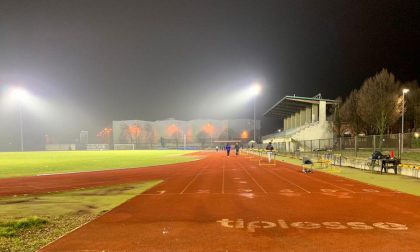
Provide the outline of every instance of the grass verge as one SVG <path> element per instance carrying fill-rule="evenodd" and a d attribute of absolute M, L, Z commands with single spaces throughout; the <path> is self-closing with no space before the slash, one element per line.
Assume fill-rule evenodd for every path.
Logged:
<path fill-rule="evenodd" d="M 74 172 L 87 171 L 107 170 L 125 168 L 142 167 L 178 163 L 192 161 L 199 158 L 185 155 L 195 152 L 193 151 L 167 150 L 131 150 L 129 151 L 74 151 L 52 152 L 47 151 L 43 152 L 6 152 L 0 153 L 0 178 L 24 176 L 31 176 L 43 174 L 50 174 Z"/>
<path fill-rule="evenodd" d="M 58 193 L 29 196 L 7 197 L 0 197 L 0 251 L 9 252 L 27 252 L 36 251 L 43 246 L 51 242 L 72 230 L 94 219 L 100 215 L 112 209 L 133 197 L 159 184 L 162 181 L 149 181 L 136 184 L 128 184 L 90 189 L 76 190 Z"/>

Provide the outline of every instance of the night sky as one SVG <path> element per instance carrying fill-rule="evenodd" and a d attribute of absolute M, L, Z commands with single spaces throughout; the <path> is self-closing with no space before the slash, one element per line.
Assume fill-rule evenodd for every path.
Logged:
<path fill-rule="evenodd" d="M 7 85 L 22 85 L 45 104 L 42 108 L 23 108 L 26 145 L 38 146 L 46 133 L 64 143 L 74 140 L 80 130 L 87 130 L 94 136 L 102 127 L 111 126 L 111 121 L 127 119 L 158 120 L 173 118 L 184 120 L 196 119 L 253 118 L 252 101 L 244 103 L 233 99 L 234 95 L 258 80 L 264 87 L 257 99 L 257 117 L 260 118 L 265 111 L 285 95 L 313 96 L 320 92 L 326 98 L 346 97 L 352 89 L 359 88 L 363 80 L 385 67 L 403 81 L 420 79 L 420 1 L 388 1 L 384 0 L 372 1 L 263 1 L 228 0 L 212 1 L 197 0 L 101 1 L 88 0 L 0 1 L 0 90 L 5 91 Z M 0 110 L 0 147 L 11 146 L 19 139 L 17 108 L 2 106 Z M 263 119 L 263 133 L 269 133 L 282 125 L 272 120 Z"/>

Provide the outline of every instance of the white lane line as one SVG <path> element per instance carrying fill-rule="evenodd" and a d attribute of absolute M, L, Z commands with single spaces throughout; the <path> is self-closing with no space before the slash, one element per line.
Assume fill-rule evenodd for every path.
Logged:
<path fill-rule="evenodd" d="M 246 169 L 242 167 L 244 165 L 240 164 L 239 163 L 240 168 L 244 171 L 245 171 L 246 174 L 253 180 L 256 185 L 257 183 L 257 187 L 258 185 L 262 191 L 266 194 L 267 192 L 252 176 Z"/>
<path fill-rule="evenodd" d="M 317 178 L 312 177 L 314 176 L 305 176 L 310 179 L 319 181 L 323 183 L 328 184 L 330 185 L 341 189 L 352 193 L 356 193 L 355 191 L 342 187 L 336 185 L 328 182 L 324 180 Z M 285 166 L 290 170 L 296 171 L 294 170 L 297 170 L 293 168 L 288 165 Z"/>
<path fill-rule="evenodd" d="M 183 194 L 193 182 L 197 179 L 200 174 L 201 176 L 201 173 L 209 166 L 205 166 L 202 170 L 197 173 L 196 175 L 187 185 L 179 194 Z"/>
<path fill-rule="evenodd" d="M 240 196 L 241 194 L 246 192 L 248 191 L 257 196 L 262 196 L 273 195 L 284 196 L 284 194 L 288 192 L 282 192 L 254 193 L 252 189 L 237 189 L 238 192 L 225 192 L 224 195 L 236 195 Z M 210 192 L 206 193 L 200 192 L 196 191 L 198 192 L 186 192 L 182 194 L 182 196 L 197 195 L 222 195 L 222 193 L 218 192 Z M 180 193 L 166 193 L 162 194 L 158 193 L 143 193 L 138 195 L 139 196 L 180 196 Z M 396 195 L 402 193 L 396 192 L 378 192 L 380 193 L 375 193 L 374 192 L 375 197 L 380 196 Z M 369 192 L 356 192 L 355 195 L 371 195 L 374 193 Z M 325 193 L 323 192 L 312 192 L 309 194 L 314 195 L 325 195 Z M 300 192 L 293 192 L 289 194 L 295 194 L 300 196 L 305 195 L 311 196 L 308 194 L 303 194 Z M 22 196 L 24 195 L 20 195 L 18 196 Z M 336 192 L 339 193 L 341 192 Z M 333 194 L 335 193 L 330 193 Z"/>
<path fill-rule="evenodd" d="M 307 193 L 311 193 L 311 192 L 296 184 L 282 177 L 276 173 L 269 170 L 270 169 L 264 168 L 263 169 L 271 173 L 281 180 L 283 180 L 285 182 L 295 186 L 299 188 Z"/>
<path fill-rule="evenodd" d="M 349 189 L 333 184 L 321 179 L 310 176 L 306 176 L 306 177 L 311 179 L 314 180 L 319 181 L 323 183 L 328 184 L 337 188 L 353 193 L 355 193 L 355 191 Z"/>

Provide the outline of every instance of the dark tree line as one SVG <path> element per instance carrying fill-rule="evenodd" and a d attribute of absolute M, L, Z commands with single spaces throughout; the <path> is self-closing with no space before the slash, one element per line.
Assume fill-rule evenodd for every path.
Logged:
<path fill-rule="evenodd" d="M 334 113 L 334 129 L 337 135 L 341 136 L 343 134 L 342 130 L 344 124 L 351 131 L 352 135 L 365 134 L 377 134 L 382 136 L 386 133 L 393 133 L 400 132 L 401 124 L 402 104 L 402 90 L 407 87 L 410 91 L 405 96 L 405 123 L 405 132 L 420 127 L 420 89 L 417 81 L 403 82 L 397 80 L 395 76 L 386 69 L 382 69 L 380 72 L 369 78 L 364 81 L 360 89 L 352 91 L 343 103 L 339 97 Z"/>

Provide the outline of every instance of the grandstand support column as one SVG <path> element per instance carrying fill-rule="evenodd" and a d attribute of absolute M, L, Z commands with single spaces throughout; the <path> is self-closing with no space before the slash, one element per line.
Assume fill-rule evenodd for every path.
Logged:
<path fill-rule="evenodd" d="M 296 126 L 295 121 L 295 117 L 293 113 L 290 118 L 291 126 L 291 128 L 295 128 Z"/>
<path fill-rule="evenodd" d="M 305 112 L 305 122 L 309 124 L 310 122 L 311 124 L 311 107 L 306 107 Z"/>
<path fill-rule="evenodd" d="M 300 118 L 300 126 L 305 125 L 306 123 L 306 113 L 305 109 L 301 109 L 303 110 L 300 110 L 299 114 Z"/>
<path fill-rule="evenodd" d="M 319 117 L 318 118 L 319 113 L 318 108 L 320 107 L 316 104 L 312 104 L 312 122 L 317 122 Z"/>
<path fill-rule="evenodd" d="M 326 102 L 324 101 L 320 101 L 319 106 L 319 119 L 320 123 L 322 123 L 326 121 Z"/>

